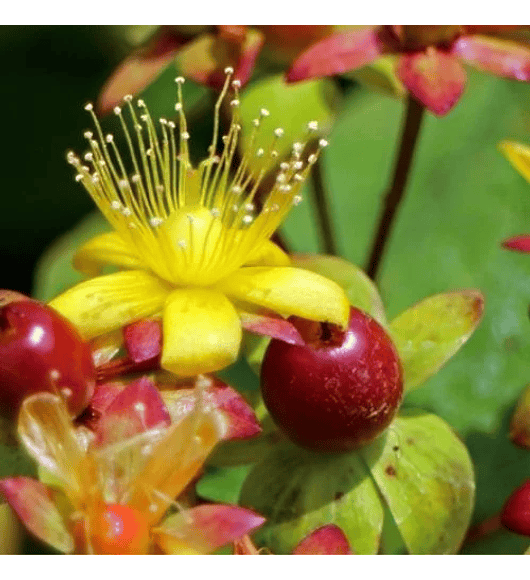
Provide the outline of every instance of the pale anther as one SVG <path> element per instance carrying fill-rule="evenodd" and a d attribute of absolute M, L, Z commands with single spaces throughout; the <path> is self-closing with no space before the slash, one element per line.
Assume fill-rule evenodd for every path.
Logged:
<path fill-rule="evenodd" d="M 175 110 L 177 111 L 181 111 L 182 109 L 182 104 L 180 103 L 176 103 L 175 106 Z"/>
<path fill-rule="evenodd" d="M 93 109 L 93 104 L 91 103 L 89 103 L 85 105 L 84 109 L 87 111 L 92 111 Z"/>
<path fill-rule="evenodd" d="M 126 207 L 123 207 L 121 211 L 121 212 L 124 216 L 129 217 L 132 213 L 130 209 Z"/>
<path fill-rule="evenodd" d="M 93 154 L 91 152 L 87 152 L 84 156 L 84 158 L 85 160 L 90 162 L 93 161 Z"/>
<path fill-rule="evenodd" d="M 113 200 L 110 205 L 113 210 L 119 210 L 121 207 L 121 205 L 119 201 Z"/>
<path fill-rule="evenodd" d="M 164 221 L 164 219 L 159 217 L 153 217 L 151 218 L 150 218 L 149 222 L 152 227 L 157 227 L 161 225 Z"/>
<path fill-rule="evenodd" d="M 105 139 L 107 143 L 111 143 L 113 140 L 114 139 L 112 134 L 107 134 L 105 138 Z"/>
<path fill-rule="evenodd" d="M 144 99 L 138 99 L 137 102 L 137 106 L 141 108 L 144 108 L 146 106 L 144 101 L 142 100 Z"/>
<path fill-rule="evenodd" d="M 234 79 L 232 82 L 232 86 L 235 88 L 240 88 L 241 86 L 241 81 L 238 79 Z"/>
<path fill-rule="evenodd" d="M 239 105 L 240 103 L 241 102 L 237 99 L 233 99 L 230 103 L 230 106 L 234 107 Z"/>
<path fill-rule="evenodd" d="M 75 180 L 78 182 L 82 180 L 83 179 L 83 175 L 79 174 L 78 174 L 75 176 Z"/>
<path fill-rule="evenodd" d="M 117 106 L 113 109 L 114 114 L 119 115 L 121 112 L 121 107 Z"/>
<path fill-rule="evenodd" d="M 220 210 L 217 208 L 212 208 L 210 212 L 213 217 L 216 218 L 220 216 L 221 214 Z"/>
<path fill-rule="evenodd" d="M 85 131 L 83 135 L 84 135 L 85 138 L 91 140 L 93 136 L 93 132 L 91 131 Z"/>
<path fill-rule="evenodd" d="M 281 128 L 276 128 L 274 131 L 275 136 L 279 138 L 283 136 L 284 134 L 284 130 Z"/>
<path fill-rule="evenodd" d="M 183 84 L 185 82 L 185 78 L 181 76 L 175 78 L 175 82 L 178 84 Z"/>
<path fill-rule="evenodd" d="M 311 131 L 317 131 L 318 129 L 318 122 L 316 121 L 312 121 L 308 123 L 308 129 Z"/>
<path fill-rule="evenodd" d="M 324 148 L 328 146 L 328 141 L 324 139 L 320 139 L 319 142 L 319 146 Z"/>
<path fill-rule="evenodd" d="M 185 131 L 181 133 L 181 138 L 185 140 L 186 140 L 190 138 L 190 134 L 186 131 Z"/>
<path fill-rule="evenodd" d="M 227 75 L 233 74 L 234 72 L 234 71 L 233 67 L 229 66 L 224 69 L 224 73 Z"/>
<path fill-rule="evenodd" d="M 242 219 L 243 223 L 245 224 L 249 224 L 253 221 L 253 217 L 249 215 L 245 215 Z"/>
<path fill-rule="evenodd" d="M 134 97 L 130 94 L 128 94 L 123 97 L 123 100 L 127 102 L 131 102 L 133 98 Z"/>
<path fill-rule="evenodd" d="M 308 162 L 309 164 L 313 164 L 317 161 L 318 157 L 314 154 L 310 154 L 308 158 Z"/>
<path fill-rule="evenodd" d="M 263 108 L 260 110 L 260 114 L 262 117 L 266 117 L 270 115 L 269 111 L 267 109 Z"/>
<path fill-rule="evenodd" d="M 297 195 L 293 197 L 293 204 L 295 205 L 299 205 L 302 200 L 302 196 L 298 195 Z"/>

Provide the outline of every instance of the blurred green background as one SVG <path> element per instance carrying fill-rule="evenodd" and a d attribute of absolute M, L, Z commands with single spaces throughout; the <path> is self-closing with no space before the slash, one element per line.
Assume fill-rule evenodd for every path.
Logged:
<path fill-rule="evenodd" d="M 406 405 L 432 410 L 446 420 L 466 441 L 475 464 L 477 480 L 475 523 L 498 512 L 510 492 L 530 475 L 530 451 L 516 449 L 508 440 L 508 422 L 517 397 L 530 379 L 530 257 L 501 250 L 502 239 L 530 231 L 530 187 L 497 151 L 497 143 L 505 137 L 530 143 L 530 85 L 497 79 L 469 70 L 469 82 L 461 101 L 450 114 L 440 120 L 427 113 L 406 198 L 399 214 L 382 270 L 380 288 L 390 318 L 427 295 L 470 286 L 481 289 L 486 297 L 486 315 L 477 333 L 442 371 L 404 401 Z M 0 286 L 30 293 L 36 261 L 47 245 L 69 229 L 94 207 L 90 198 L 76 182 L 64 156 L 69 147 L 82 151 L 82 133 L 89 125 L 82 105 L 95 98 L 105 79 L 125 54 L 126 44 L 113 27 L 1 27 L 0 49 L 3 66 L 3 141 L 1 162 L 3 182 L 0 227 L 3 273 Z M 401 101 L 354 83 L 339 91 L 343 100 L 329 135 L 330 145 L 323 159 L 324 177 L 332 196 L 332 210 L 342 256 L 362 266 L 366 260 L 383 193 L 390 177 L 403 109 Z M 283 230 L 295 250 L 316 252 L 319 248 L 309 190 L 302 205 L 293 211 Z M 39 298 L 48 298 L 72 280 L 66 265 L 68 255 L 63 244 L 49 254 L 39 276 Z M 246 94 L 248 108 L 270 107 L 277 125 L 288 125 L 293 108 L 282 106 L 282 90 L 272 90 L 269 81 L 255 81 Z M 522 553 L 530 541 L 501 530 L 486 539 L 463 548 L 468 553 Z M 167 96 L 168 83 L 160 82 L 148 91 L 153 101 L 168 100 L 170 111 L 174 95 Z M 102 225 L 98 218 L 81 232 L 84 237 Z M 304 100 L 297 107 L 297 116 L 304 118 Z M 67 239 L 66 248 L 72 251 L 76 241 Z M 329 91 L 319 84 L 316 91 Z"/>

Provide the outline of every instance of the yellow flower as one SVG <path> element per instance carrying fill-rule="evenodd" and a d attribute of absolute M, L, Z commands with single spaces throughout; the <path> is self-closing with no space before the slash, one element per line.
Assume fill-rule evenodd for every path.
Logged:
<path fill-rule="evenodd" d="M 188 133 L 182 105 L 182 78 L 177 78 L 178 100 L 176 107 L 179 119 L 178 138 L 174 122 L 161 119 L 161 139 L 144 102 L 138 100 L 139 116 L 133 106 L 131 97 L 124 98 L 136 137 L 132 135 L 121 108 L 116 109 L 126 140 L 127 160 L 119 152 L 112 135 L 104 135 L 90 104 L 86 107 L 93 117 L 97 135 L 86 132 L 91 151 L 84 156 L 87 166 L 71 152 L 67 159 L 78 171 L 76 179 L 83 184 L 115 231 L 95 237 L 79 250 L 74 261 L 77 268 L 92 276 L 99 274 L 104 263 L 119 266 L 125 271 L 95 277 L 74 287 L 51 301 L 50 305 L 72 321 L 86 338 L 94 337 L 148 316 L 161 316 L 163 320 L 163 343 L 162 366 L 178 375 L 189 376 L 221 369 L 237 360 L 242 334 L 240 315 L 265 309 L 286 316 L 293 315 L 346 326 L 349 312 L 348 301 L 342 289 L 335 283 L 317 274 L 290 266 L 288 256 L 269 239 L 292 207 L 301 201 L 300 188 L 325 141 L 321 140 L 317 153 L 307 155 L 305 143 L 294 143 L 290 160 L 281 163 L 273 184 L 259 211 L 255 206 L 255 197 L 259 186 L 276 161 L 275 141 L 282 136 L 282 129 L 276 129 L 269 150 L 251 149 L 245 153 L 236 168 L 235 159 L 239 130 L 238 80 L 231 81 L 231 70 L 227 69 L 226 82 L 215 109 L 213 138 L 208 157 L 193 169 L 188 152 Z M 232 121 L 218 153 L 219 112 L 231 84 L 233 88 Z M 262 109 L 255 123 L 253 142 L 268 111 Z M 251 156 L 256 156 L 260 163 L 257 170 L 252 170 Z M 315 123 L 308 123 L 309 135 L 315 128 Z M 127 161 L 132 167 L 132 176 L 126 169 Z"/>

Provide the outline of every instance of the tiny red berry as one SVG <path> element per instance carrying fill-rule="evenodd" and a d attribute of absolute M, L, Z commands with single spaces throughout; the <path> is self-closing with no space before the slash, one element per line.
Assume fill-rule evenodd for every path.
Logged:
<path fill-rule="evenodd" d="M 95 383 L 95 371 L 89 345 L 84 341 L 70 322 L 51 308 L 37 301 L 22 296 L 22 299 L 11 301 L 0 307 L 0 415 L 9 418 L 15 418 L 22 401 L 26 396 L 41 391 L 47 391 L 64 395 L 72 415 L 76 416 L 85 408 L 93 392 Z"/>
<path fill-rule="evenodd" d="M 333 325 L 314 322 L 294 317 L 290 318 L 306 342 L 304 346 L 288 344 L 273 338 L 266 352 L 261 369 L 261 387 L 265 404 L 275 422 L 293 442 L 309 449 L 327 452 L 341 452 L 356 449 L 374 440 L 391 422 L 401 401 L 403 389 L 402 370 L 398 354 L 388 334 L 372 317 L 360 310 L 352 307 L 346 332 Z"/>
<path fill-rule="evenodd" d="M 130 506 L 118 504 L 104 504 L 87 520 L 88 532 L 91 546 L 96 554 L 107 555 L 144 555 L 148 553 L 150 539 L 149 534 L 149 525 L 145 516 L 138 510 Z"/>
<path fill-rule="evenodd" d="M 512 493 L 508 499 L 503 509 L 501 516 L 501 521 L 504 526 L 515 533 L 523 535 L 530 536 L 530 478 Z"/>

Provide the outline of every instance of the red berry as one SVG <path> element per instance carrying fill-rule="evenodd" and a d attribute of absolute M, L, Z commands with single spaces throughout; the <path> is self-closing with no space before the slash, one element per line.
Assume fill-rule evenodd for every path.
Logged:
<path fill-rule="evenodd" d="M 95 513 L 90 514 L 88 522 L 88 531 L 92 548 L 96 554 L 105 555 L 144 555 L 148 553 L 149 545 L 149 525 L 145 516 L 138 510 L 127 505 L 115 504 L 102 504 L 100 508 L 95 510 Z"/>
<path fill-rule="evenodd" d="M 271 342 L 264 357 L 261 373 L 261 387 L 265 404 L 273 419 L 292 441 L 309 449 L 328 452 L 340 452 L 352 450 L 369 443 L 381 433 L 391 422 L 401 401 L 403 389 L 401 364 L 396 350 L 386 331 L 369 315 L 352 307 L 348 328 L 345 332 L 333 325 L 305 320 L 295 317 L 290 318 L 306 342 L 305 346 L 291 345 L 275 338 Z"/>
<path fill-rule="evenodd" d="M 508 499 L 503 509 L 501 516 L 501 521 L 504 526 L 515 533 L 523 535 L 530 536 L 530 479 L 514 491 Z"/>
<path fill-rule="evenodd" d="M 15 418 L 22 401 L 28 395 L 41 391 L 47 391 L 64 394 L 70 411 L 75 417 L 84 409 L 93 393 L 95 382 L 95 371 L 89 346 L 82 339 L 71 323 L 51 308 L 36 301 L 24 297 L 23 300 L 9 302 L 0 309 L 0 415 L 10 418 Z"/>

